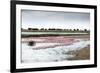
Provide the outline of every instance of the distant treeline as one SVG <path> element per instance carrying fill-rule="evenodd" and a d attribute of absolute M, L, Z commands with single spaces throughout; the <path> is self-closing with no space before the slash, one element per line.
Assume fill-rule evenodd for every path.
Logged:
<path fill-rule="evenodd" d="M 26 31 L 24 30 L 29 31 L 82 31 L 89 32 L 89 30 L 85 29 L 84 30 L 76 29 L 65 29 L 53 28 L 47 28 L 49 29 L 43 28 L 40 29 L 36 28 L 31 28 L 25 29 L 21 28 L 21 30 Z"/>

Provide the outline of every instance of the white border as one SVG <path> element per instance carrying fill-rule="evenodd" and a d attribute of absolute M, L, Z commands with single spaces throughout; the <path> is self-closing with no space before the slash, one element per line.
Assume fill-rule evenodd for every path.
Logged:
<path fill-rule="evenodd" d="M 68 7 L 64 8 L 66 7 L 58 7 L 46 6 L 42 6 L 28 5 L 16 5 L 16 69 L 31 68 L 35 68 L 46 67 L 50 67 L 57 66 L 55 67 L 60 66 L 66 66 L 79 65 L 94 64 L 94 10 L 92 9 L 76 8 L 72 8 Z M 90 25 L 91 23 L 90 28 L 90 32 L 91 30 L 90 35 L 90 41 L 91 39 L 90 43 L 91 47 L 90 45 L 90 60 L 86 60 L 82 61 L 83 60 L 77 61 L 68 61 L 58 62 L 54 62 L 40 63 L 21 63 L 21 59 L 20 61 L 21 57 L 20 59 L 21 53 L 21 34 L 20 36 L 21 32 L 21 28 L 20 30 L 21 26 L 21 9 L 34 10 L 44 10 L 53 11 L 57 11 L 72 12 L 86 12 L 90 13 Z"/>

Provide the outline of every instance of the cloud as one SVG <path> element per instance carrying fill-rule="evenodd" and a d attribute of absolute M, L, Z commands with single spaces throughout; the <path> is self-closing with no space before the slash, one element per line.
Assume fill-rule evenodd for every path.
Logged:
<path fill-rule="evenodd" d="M 45 11 L 41 11 L 27 10 L 22 10 L 22 27 L 25 28 L 30 28 L 28 27 L 35 28 L 33 27 L 39 28 L 43 28 L 41 27 L 46 28 L 60 28 L 64 29 L 62 28 L 66 29 L 70 28 L 71 29 L 79 28 L 80 29 L 86 29 L 84 28 L 89 29 L 90 15 L 89 13 L 80 13 L 76 12 L 78 13 L 74 12 L 59 12 Z"/>

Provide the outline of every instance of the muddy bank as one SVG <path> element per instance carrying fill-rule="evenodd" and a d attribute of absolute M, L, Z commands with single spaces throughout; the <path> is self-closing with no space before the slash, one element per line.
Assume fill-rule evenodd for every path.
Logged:
<path fill-rule="evenodd" d="M 88 46 L 80 50 L 72 51 L 71 51 L 68 53 L 73 55 L 75 56 L 67 59 L 68 60 L 86 60 L 90 59 L 90 46 L 88 44 Z"/>

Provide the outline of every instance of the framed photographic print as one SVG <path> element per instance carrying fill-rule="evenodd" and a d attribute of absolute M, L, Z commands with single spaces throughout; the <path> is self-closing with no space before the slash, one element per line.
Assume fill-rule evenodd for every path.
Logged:
<path fill-rule="evenodd" d="M 72 4 L 52 3 L 43 2 L 23 1 L 11 1 L 11 72 L 17 72 L 36 71 L 51 70 L 68 69 L 85 68 L 96 67 L 97 65 L 97 7 L 93 5 L 84 5 Z"/>

